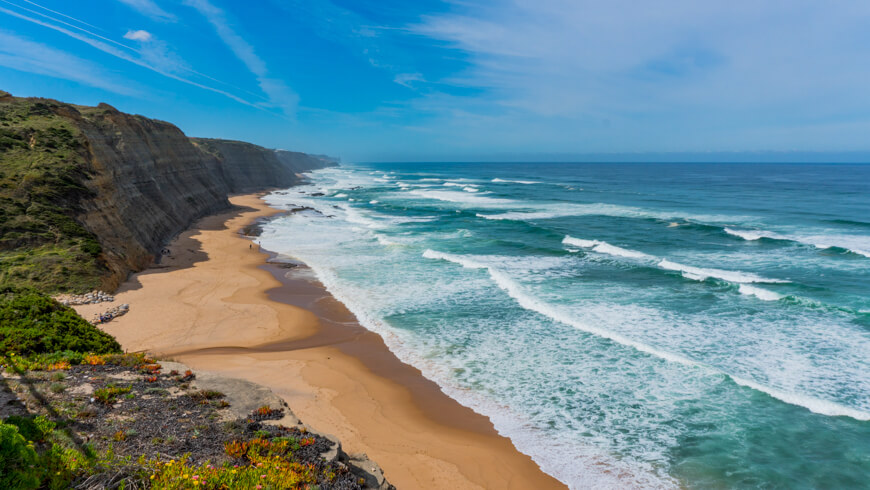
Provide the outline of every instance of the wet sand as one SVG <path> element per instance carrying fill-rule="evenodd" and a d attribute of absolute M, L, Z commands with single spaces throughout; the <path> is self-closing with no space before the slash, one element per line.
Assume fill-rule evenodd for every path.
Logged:
<path fill-rule="evenodd" d="M 132 305 L 129 313 L 101 326 L 131 352 L 144 350 L 184 362 L 195 369 L 210 371 L 263 384 L 285 399 L 299 418 L 315 429 L 336 435 L 348 453 L 363 452 L 381 465 L 388 480 L 399 488 L 505 488 L 528 489 L 565 488 L 562 484 L 542 472 L 530 458 L 518 452 L 508 439 L 497 434 L 489 420 L 448 397 L 415 368 L 401 362 L 388 349 L 380 337 L 361 326 L 350 312 L 330 295 L 303 264 L 293 268 L 267 263 L 268 257 L 238 231 L 256 219 L 278 213 L 253 194 L 231 198 L 235 210 L 203 219 L 168 245 L 171 252 L 154 267 L 131 277 L 117 292 L 115 302 L 75 307 L 87 318 L 120 302 Z"/>

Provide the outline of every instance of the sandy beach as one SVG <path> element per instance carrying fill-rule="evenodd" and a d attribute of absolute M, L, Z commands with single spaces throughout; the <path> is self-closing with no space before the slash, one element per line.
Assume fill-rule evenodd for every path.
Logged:
<path fill-rule="evenodd" d="M 402 363 L 389 351 L 379 336 L 364 329 L 344 306 L 329 295 L 304 266 L 289 269 L 266 263 L 268 256 L 238 232 L 254 220 L 277 213 L 254 194 L 230 198 L 236 209 L 202 219 L 167 246 L 171 253 L 153 267 L 132 276 L 116 293 L 115 302 L 75 307 L 86 319 L 119 303 L 130 303 L 130 313 L 101 326 L 129 351 L 144 350 L 184 362 L 194 368 L 263 384 L 285 399 L 298 417 L 315 429 L 335 435 L 348 453 L 364 452 L 382 466 L 388 480 L 399 488 L 565 488 L 559 482 L 543 473 L 531 459 L 516 450 L 510 440 L 497 434 L 489 420 L 452 400 L 414 368 Z"/>

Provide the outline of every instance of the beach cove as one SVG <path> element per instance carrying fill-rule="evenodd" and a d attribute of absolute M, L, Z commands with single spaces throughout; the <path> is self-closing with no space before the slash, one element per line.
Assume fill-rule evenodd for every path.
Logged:
<path fill-rule="evenodd" d="M 130 277 L 118 290 L 114 302 L 130 304 L 130 313 L 101 326 L 129 351 L 144 351 L 183 362 L 193 368 L 266 385 L 287 402 L 298 417 L 312 427 L 335 435 L 348 453 L 364 452 L 382 467 L 388 480 L 400 488 L 561 488 L 561 483 L 539 470 L 531 458 L 516 451 L 510 440 L 497 434 L 489 420 L 451 399 L 417 370 L 399 361 L 376 334 L 369 332 L 302 267 L 287 269 L 267 262 L 268 256 L 238 231 L 258 220 L 280 212 L 264 204 L 257 194 L 230 197 L 234 210 L 204 218 L 167 245 L 170 252 L 151 268 Z M 88 318 L 107 304 L 76 306 L 80 314 Z"/>

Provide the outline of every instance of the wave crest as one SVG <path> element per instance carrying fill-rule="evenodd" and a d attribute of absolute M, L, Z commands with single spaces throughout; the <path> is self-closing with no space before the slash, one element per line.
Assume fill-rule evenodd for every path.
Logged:
<path fill-rule="evenodd" d="M 815 413 L 831 416 L 845 416 L 864 421 L 870 420 L 870 413 L 834 402 L 805 395 L 788 392 L 735 376 L 709 365 L 691 359 L 682 355 L 668 352 L 608 330 L 581 322 L 551 305 L 525 292 L 521 286 L 506 274 L 492 267 L 468 257 L 426 249 L 423 253 L 424 258 L 442 260 L 458 264 L 465 268 L 486 270 L 495 284 L 512 298 L 523 308 L 537 313 L 561 323 L 635 349 L 666 361 L 677 363 L 725 376 L 742 386 L 765 393 L 783 402 L 793 405 L 801 406 Z"/>

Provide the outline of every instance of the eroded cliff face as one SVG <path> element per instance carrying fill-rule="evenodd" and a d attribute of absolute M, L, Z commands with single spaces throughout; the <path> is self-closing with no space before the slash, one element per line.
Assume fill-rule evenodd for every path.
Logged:
<path fill-rule="evenodd" d="M 146 267 L 163 245 L 202 216 L 229 208 L 228 194 L 291 186 L 301 182 L 298 173 L 328 166 L 331 162 L 297 153 L 290 164 L 282 162 L 276 151 L 245 142 L 187 137 L 181 130 L 169 123 L 122 113 L 107 105 L 102 104 L 96 108 L 85 110 L 80 127 L 87 140 L 94 176 L 86 185 L 94 190 L 95 197 L 82 204 L 86 211 L 80 218 L 84 226 L 99 238 L 112 273 L 106 285 L 110 290 L 124 280 L 129 273 Z"/>
<path fill-rule="evenodd" d="M 1 92 L 0 104 L 7 104 L 0 135 L 0 164 L 18 169 L 26 181 L 28 166 L 50 173 L 66 165 L 79 169 L 70 184 L 82 190 L 71 194 L 76 202 L 61 204 L 64 213 L 95 237 L 102 249 L 91 258 L 104 290 L 112 290 L 132 272 L 145 268 L 167 242 L 202 216 L 229 208 L 228 194 L 291 186 L 301 181 L 298 173 L 330 165 L 326 159 L 272 150 L 245 142 L 188 138 L 180 129 L 169 123 L 120 112 L 104 103 L 96 107 L 75 106 L 47 99 L 20 99 Z M 25 181 L 2 184 L 13 189 Z M 30 192 L 39 192 L 38 181 Z M 46 227 L 51 227 L 52 220 L 43 220 Z M 53 202 L 52 193 L 42 195 Z M 61 182 L 54 187 L 62 188 L 66 185 Z"/>
<path fill-rule="evenodd" d="M 110 289 L 125 279 L 129 272 L 140 270 L 149 264 L 161 246 L 201 216 L 227 208 L 229 204 L 226 197 L 230 189 L 217 159 L 200 151 L 176 126 L 164 122 L 120 113 L 106 105 L 87 112 L 79 126 L 87 141 L 92 177 L 86 184 L 93 192 L 94 197 L 81 203 L 84 211 L 78 218 L 84 226 L 98 237 L 111 273 L 106 285 Z"/>
<path fill-rule="evenodd" d="M 203 152 L 214 157 L 222 163 L 221 167 L 225 180 L 229 187 L 229 192 L 235 193 L 260 189 L 265 186 L 280 187 L 288 187 L 296 184 L 300 181 L 300 177 L 296 175 L 297 170 L 283 164 L 279 161 L 275 151 L 245 142 L 239 141 L 202 138 L 191 138 L 190 141 Z M 319 167 L 310 165 L 306 170 Z"/>

